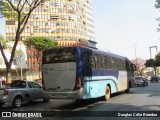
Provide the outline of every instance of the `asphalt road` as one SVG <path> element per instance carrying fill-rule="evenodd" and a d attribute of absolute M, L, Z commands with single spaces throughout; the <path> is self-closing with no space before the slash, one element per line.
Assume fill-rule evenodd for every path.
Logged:
<path fill-rule="evenodd" d="M 113 94 L 111 97 L 110 101 L 106 101 L 101 98 L 89 100 L 82 101 L 80 102 L 76 102 L 73 100 L 65 100 L 51 99 L 49 103 L 45 103 L 41 100 L 33 101 L 35 102 L 25 104 L 20 108 L 13 108 L 9 105 L 5 105 L 5 106 L 1 108 L 1 110 L 14 111 L 55 111 L 53 112 L 60 111 L 77 111 L 75 112 L 83 111 L 82 114 L 85 110 L 85 115 L 91 114 L 90 119 L 95 119 L 96 114 L 102 114 L 105 112 L 107 112 L 107 114 L 113 114 L 107 111 L 117 111 L 120 114 L 126 113 L 126 111 L 131 112 L 140 112 L 142 111 L 147 112 L 148 110 L 149 114 L 152 111 L 160 111 L 160 86 L 160 82 L 158 83 L 149 83 L 149 85 L 145 87 L 136 87 L 131 89 L 130 93 L 127 93 L 121 92 L 117 94 Z M 159 119 L 156 117 L 150 117 L 152 118 L 147 117 L 147 119 L 151 120 L 152 119 Z M 101 117 L 97 115 L 96 119 L 100 117 L 101 119 L 105 119 L 105 115 Z M 145 118 L 143 117 L 138 116 L 138 119 L 142 118 L 143 119 Z M 72 118 L 68 117 L 64 119 L 70 119 Z M 132 117 L 130 117 L 130 119 L 135 119 Z M 72 115 L 72 112 L 68 113 Z M 125 118 L 121 116 L 120 118 Z M 115 117 L 111 119 L 116 119 Z M 53 118 L 56 119 L 60 119 L 58 118 Z M 160 112 L 158 113 L 160 116 Z M 86 119 L 88 118 L 84 118 L 82 119 Z"/>

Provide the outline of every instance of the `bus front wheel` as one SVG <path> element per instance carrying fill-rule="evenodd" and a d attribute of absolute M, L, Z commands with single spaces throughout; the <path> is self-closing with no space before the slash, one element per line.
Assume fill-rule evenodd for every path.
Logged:
<path fill-rule="evenodd" d="M 106 86 L 105 97 L 106 101 L 109 101 L 111 92 L 110 89 L 110 87 L 108 86 Z"/>

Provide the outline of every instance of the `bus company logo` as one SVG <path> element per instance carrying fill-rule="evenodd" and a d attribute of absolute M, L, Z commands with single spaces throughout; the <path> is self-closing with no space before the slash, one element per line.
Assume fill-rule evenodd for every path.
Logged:
<path fill-rule="evenodd" d="M 2 112 L 2 117 L 11 117 L 11 112 Z"/>

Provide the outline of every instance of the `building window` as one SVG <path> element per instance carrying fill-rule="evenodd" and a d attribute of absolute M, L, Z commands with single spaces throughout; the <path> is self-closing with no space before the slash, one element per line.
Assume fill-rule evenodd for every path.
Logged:
<path fill-rule="evenodd" d="M 3 60 L 4 59 L 0 58 L 0 65 L 3 65 Z"/>
<path fill-rule="evenodd" d="M 15 25 L 15 21 L 6 21 L 6 25 Z"/>

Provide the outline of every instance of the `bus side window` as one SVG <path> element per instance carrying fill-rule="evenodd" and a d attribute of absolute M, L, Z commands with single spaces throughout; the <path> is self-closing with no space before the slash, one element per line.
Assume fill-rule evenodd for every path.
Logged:
<path fill-rule="evenodd" d="M 115 59 L 115 69 L 118 70 L 118 59 Z"/>
<path fill-rule="evenodd" d="M 120 64 L 119 59 L 116 59 L 116 69 L 119 70 L 120 70 Z"/>
<path fill-rule="evenodd" d="M 122 60 L 119 60 L 119 70 L 123 70 Z"/>
<path fill-rule="evenodd" d="M 90 56 L 90 60 L 92 67 L 92 69 L 95 69 L 95 63 L 94 54 L 91 53 Z"/>
<path fill-rule="evenodd" d="M 122 61 L 122 69 L 125 70 L 126 70 L 126 66 L 125 61 Z"/>
<path fill-rule="evenodd" d="M 100 69 L 99 58 L 99 57 L 96 53 L 94 56 L 95 63 L 95 67 L 96 69 Z"/>
<path fill-rule="evenodd" d="M 107 69 L 107 58 L 108 57 L 104 56 L 104 68 Z"/>
<path fill-rule="evenodd" d="M 101 55 L 98 55 L 98 68 L 100 71 L 101 67 Z"/>
<path fill-rule="evenodd" d="M 110 69 L 111 68 L 111 64 L 110 57 L 106 56 L 104 58 L 104 63 L 105 69 Z"/>
<path fill-rule="evenodd" d="M 111 69 L 115 69 L 115 59 L 113 58 L 111 58 Z"/>
<path fill-rule="evenodd" d="M 104 63 L 104 56 L 102 55 L 101 54 L 100 59 L 101 69 L 104 69 L 105 68 Z"/>
<path fill-rule="evenodd" d="M 107 57 L 108 65 L 108 69 L 111 69 L 111 58 L 109 57 Z"/>
<path fill-rule="evenodd" d="M 96 54 L 93 55 L 94 61 L 94 67 L 96 70 L 96 65 L 97 59 Z"/>

